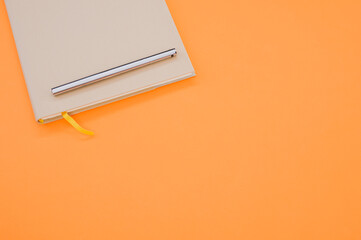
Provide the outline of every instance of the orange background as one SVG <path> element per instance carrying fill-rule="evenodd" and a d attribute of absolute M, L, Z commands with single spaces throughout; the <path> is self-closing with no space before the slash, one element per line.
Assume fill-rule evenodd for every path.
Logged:
<path fill-rule="evenodd" d="M 166 0 L 197 72 L 197 77 L 93 110 L 76 115 L 75 119 L 85 127 L 97 132 L 94 138 L 80 135 L 63 120 L 46 125 L 39 125 L 35 122 L 3 2 L 0 3 L 0 115 L 0 240 L 111 239 L 154 239 L 158 240 L 211 239 L 343 239 L 361 239 L 361 1 L 291 1 L 287 0 L 223 1 Z"/>

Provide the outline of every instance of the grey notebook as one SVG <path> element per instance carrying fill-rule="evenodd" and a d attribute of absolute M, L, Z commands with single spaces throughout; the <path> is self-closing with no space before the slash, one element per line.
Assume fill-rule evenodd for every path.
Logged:
<path fill-rule="evenodd" d="M 195 75 L 192 65 L 164 0 L 46 0 L 5 0 L 6 5 L 18 52 L 36 120 L 45 123 L 60 119 L 62 111 L 73 114 L 115 101 L 171 83 L 191 77 Z M 54 95 L 51 90 L 55 87 L 64 85 L 120 66 L 161 53 L 170 49 L 176 49 L 176 56 L 115 76 L 106 79 L 59 95 Z"/>

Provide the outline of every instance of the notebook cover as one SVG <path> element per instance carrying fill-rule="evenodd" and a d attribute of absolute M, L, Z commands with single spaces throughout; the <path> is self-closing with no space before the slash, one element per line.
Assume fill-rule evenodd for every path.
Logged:
<path fill-rule="evenodd" d="M 129 96 L 195 75 L 194 70 L 176 28 L 167 6 L 164 0 L 61 0 L 34 0 L 30 1 L 18 0 L 5 0 L 8 13 L 25 79 L 32 104 L 36 120 L 45 118 L 48 122 L 59 118 L 61 112 L 68 111 L 79 112 Z M 178 53 L 176 57 L 130 72 L 103 81 L 59 96 L 53 96 L 50 90 L 54 87 L 154 54 L 167 50 L 175 47 Z"/>

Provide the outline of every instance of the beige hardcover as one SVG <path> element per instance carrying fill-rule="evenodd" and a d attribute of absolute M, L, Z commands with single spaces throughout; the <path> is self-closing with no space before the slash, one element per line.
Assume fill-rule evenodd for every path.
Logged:
<path fill-rule="evenodd" d="M 66 111 L 73 114 L 99 106 L 193 76 L 194 70 L 164 0 L 33 0 L 29 1 L 21 0 L 5 0 L 6 5 L 18 52 L 35 116 L 37 121 L 42 120 L 46 123 L 61 118 L 61 112 Z M 178 53 L 176 57 L 165 60 L 73 91 L 59 96 L 52 96 L 51 88 L 148 56 L 167 50 L 175 47 Z"/>

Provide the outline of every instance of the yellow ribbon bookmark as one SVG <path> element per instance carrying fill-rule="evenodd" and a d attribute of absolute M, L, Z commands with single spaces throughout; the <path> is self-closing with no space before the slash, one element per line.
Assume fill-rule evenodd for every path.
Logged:
<path fill-rule="evenodd" d="M 84 134 L 89 135 L 94 135 L 94 132 L 87 130 L 81 127 L 67 112 L 62 112 L 62 115 L 64 119 L 68 122 L 78 131 Z"/>

